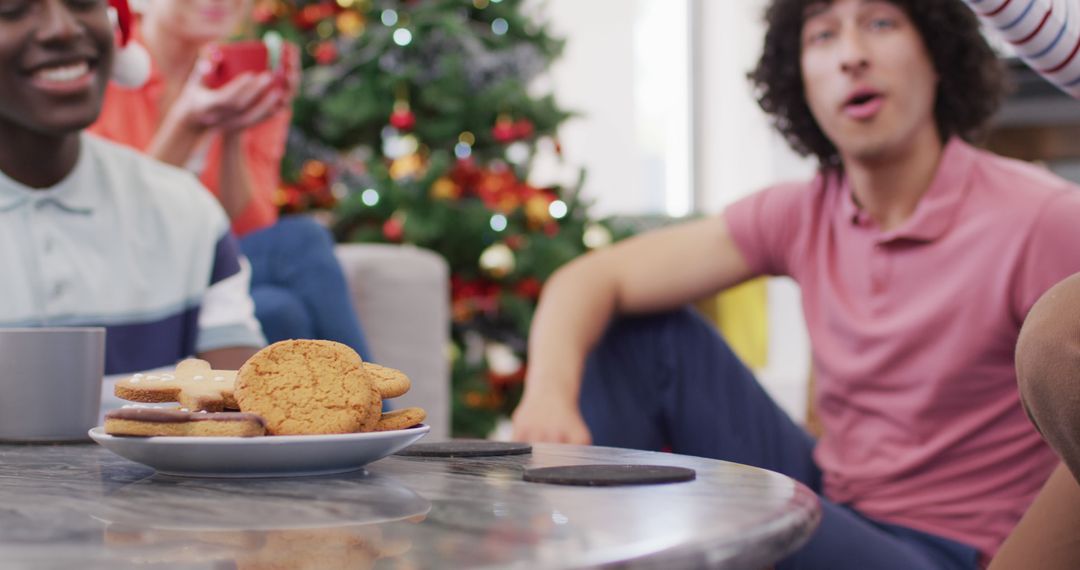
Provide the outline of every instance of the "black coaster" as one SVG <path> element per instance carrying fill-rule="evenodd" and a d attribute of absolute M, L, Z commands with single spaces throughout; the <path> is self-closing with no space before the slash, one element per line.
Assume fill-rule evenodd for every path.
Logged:
<path fill-rule="evenodd" d="M 532 446 L 524 443 L 491 441 L 483 440 L 457 439 L 443 442 L 421 443 L 412 445 L 397 453 L 398 456 L 455 458 L 468 457 L 481 457 L 528 454 L 532 452 Z"/>
<path fill-rule="evenodd" d="M 523 479 L 529 482 L 565 485 L 588 486 L 613 486 L 659 484 L 691 481 L 696 478 L 696 472 L 691 469 L 679 467 L 651 465 L 624 465 L 604 464 L 602 465 L 582 465 L 529 469 L 524 472 Z"/>

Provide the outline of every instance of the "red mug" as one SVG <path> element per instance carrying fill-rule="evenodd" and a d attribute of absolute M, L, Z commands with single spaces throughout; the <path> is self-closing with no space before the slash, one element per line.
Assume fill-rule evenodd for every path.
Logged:
<path fill-rule="evenodd" d="M 206 87 L 215 89 L 224 85 L 243 72 L 258 73 L 269 71 L 274 73 L 276 83 L 283 87 L 291 64 L 291 57 L 296 48 L 293 44 L 281 42 L 280 63 L 272 70 L 271 53 L 266 43 L 260 40 L 246 40 L 231 43 L 215 44 L 211 46 L 207 57 L 211 64 L 211 68 L 203 78 L 203 83 Z"/>

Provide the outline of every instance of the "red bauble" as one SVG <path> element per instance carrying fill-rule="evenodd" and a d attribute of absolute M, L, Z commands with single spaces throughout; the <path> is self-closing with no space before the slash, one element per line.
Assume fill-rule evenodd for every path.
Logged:
<path fill-rule="evenodd" d="M 402 240 L 404 232 L 404 223 L 396 217 L 392 217 L 385 221 L 382 227 L 383 234 L 386 239 L 393 242 L 399 242 Z"/>
<path fill-rule="evenodd" d="M 523 297 L 534 299 L 538 298 L 542 287 L 541 282 L 537 279 L 532 277 L 528 277 L 518 282 L 515 286 L 514 289 L 517 294 Z"/>
<path fill-rule="evenodd" d="M 338 51 L 336 45 L 331 41 L 326 41 L 319 43 L 315 50 L 314 58 L 317 63 L 321 65 L 328 65 L 334 63 L 338 57 Z"/>
<path fill-rule="evenodd" d="M 328 18 L 334 15 L 336 7 L 334 2 L 325 2 L 323 3 L 310 5 L 306 6 L 298 12 L 294 18 L 295 23 L 302 29 L 311 29 L 324 19 Z"/>
<path fill-rule="evenodd" d="M 515 138 L 517 133 L 514 122 L 508 119 L 499 119 L 492 129 L 492 135 L 495 140 L 500 143 L 507 143 L 512 142 Z"/>
<path fill-rule="evenodd" d="M 395 109 L 391 114 L 389 120 L 390 125 L 402 131 L 412 130 L 416 123 L 416 119 L 414 113 L 407 107 L 399 109 Z"/>
<path fill-rule="evenodd" d="M 527 119 L 520 119 L 513 124 L 515 139 L 526 139 L 532 136 L 535 130 L 533 123 Z"/>

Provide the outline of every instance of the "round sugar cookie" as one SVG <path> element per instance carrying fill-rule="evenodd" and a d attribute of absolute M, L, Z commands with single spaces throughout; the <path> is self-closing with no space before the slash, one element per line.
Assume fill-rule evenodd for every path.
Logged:
<path fill-rule="evenodd" d="M 238 370 L 234 394 L 241 411 L 258 414 L 266 421 L 268 433 L 275 435 L 329 434 L 369 431 L 375 428 L 381 417 L 381 399 L 375 384 L 365 372 L 360 356 L 347 345 L 325 340 L 287 340 L 275 343 L 257 352 Z"/>

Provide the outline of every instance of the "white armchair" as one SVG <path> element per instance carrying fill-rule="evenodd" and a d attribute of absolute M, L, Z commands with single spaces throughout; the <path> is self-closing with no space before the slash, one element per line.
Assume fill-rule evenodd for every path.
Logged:
<path fill-rule="evenodd" d="M 444 259 L 434 252 L 410 246 L 382 244 L 338 244 L 336 252 L 349 286 L 353 301 L 375 362 L 402 370 L 412 379 L 412 388 L 408 394 L 394 400 L 398 407 L 419 406 L 428 412 L 427 424 L 432 428 L 428 440 L 447 439 L 450 435 L 450 372 L 448 356 L 450 325 L 449 300 L 449 269 Z"/>

